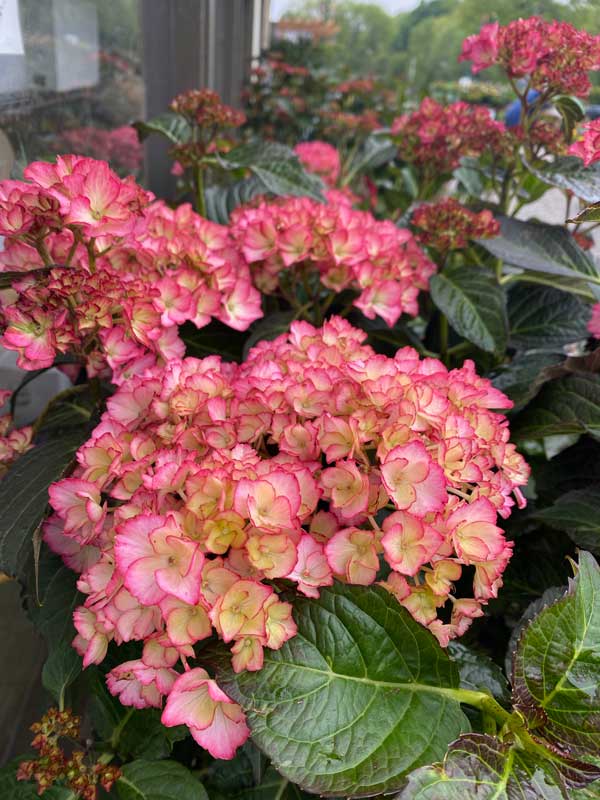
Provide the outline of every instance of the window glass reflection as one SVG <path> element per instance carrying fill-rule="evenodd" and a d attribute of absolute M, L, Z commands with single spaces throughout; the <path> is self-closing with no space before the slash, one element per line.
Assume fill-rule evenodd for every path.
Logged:
<path fill-rule="evenodd" d="M 130 122 L 144 116 L 144 93 L 139 6 L 138 0 L 0 0 L 0 179 L 17 175 L 27 162 L 37 159 L 50 159 L 60 152 L 74 152 L 107 160 L 118 173 L 141 175 L 142 152 Z"/>

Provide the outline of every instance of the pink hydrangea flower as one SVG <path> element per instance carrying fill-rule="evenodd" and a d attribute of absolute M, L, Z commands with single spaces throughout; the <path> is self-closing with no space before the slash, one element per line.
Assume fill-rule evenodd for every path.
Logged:
<path fill-rule="evenodd" d="M 339 152 L 334 146 L 322 141 L 312 141 L 297 144 L 294 149 L 300 160 L 308 171 L 318 175 L 322 178 L 329 187 L 335 186 L 341 171 L 341 164 Z"/>
<path fill-rule="evenodd" d="M 215 318 L 237 330 L 244 330 L 262 315 L 260 294 L 252 284 L 249 267 L 227 228 L 203 219 L 185 204 L 173 211 L 135 183 L 132 178 L 121 179 L 105 162 L 73 155 L 59 156 L 54 164 L 35 161 L 24 172 L 26 180 L 0 182 L 0 234 L 6 236 L 0 259 L 0 271 L 28 272 L 36 269 L 35 280 L 25 274 L 13 283 L 11 291 L 0 294 L 0 341 L 5 347 L 18 351 L 18 364 L 27 370 L 49 367 L 57 355 L 69 352 L 81 361 L 90 377 L 106 377 L 118 385 L 158 363 L 184 356 L 184 346 L 177 327 L 188 321 L 201 328 Z"/>
<path fill-rule="evenodd" d="M 495 64 L 500 64 L 511 78 L 528 76 L 530 88 L 538 89 L 548 95 L 571 94 L 583 97 L 588 94 L 591 86 L 587 72 L 600 69 L 600 37 L 576 29 L 569 23 L 555 20 L 547 21 L 537 16 L 524 19 L 516 19 L 503 26 L 493 23 L 483 25 L 479 33 L 464 40 L 459 60 L 472 61 L 474 74 Z"/>
<path fill-rule="evenodd" d="M 600 160 L 600 120 L 594 120 L 582 126 L 582 138 L 571 145 L 568 151 L 570 155 L 578 157 L 582 159 L 586 167 Z"/>
<path fill-rule="evenodd" d="M 281 600 L 277 579 L 283 579 L 300 594 L 314 598 L 336 579 L 364 586 L 380 580 L 405 608 L 445 644 L 462 633 L 499 589 L 512 550 L 497 521 L 525 502 L 520 489 L 527 481 L 528 467 L 510 441 L 506 418 L 498 410 L 512 405 L 505 396 L 477 374 L 471 361 L 451 371 L 434 358 L 421 359 L 412 348 L 402 348 L 393 358 L 376 354 L 365 342 L 367 334 L 335 316 L 319 328 L 300 321 L 275 340 L 258 342 L 242 364 L 223 363 L 218 357 L 174 359 L 130 377 L 107 402 L 102 419 L 78 453 L 74 473 L 49 490 L 54 513 L 47 525 L 46 540 L 79 575 L 78 587 L 86 599 L 73 618 L 78 632 L 74 645 L 89 664 L 101 662 L 111 641 L 115 650 L 129 640 L 143 642 L 142 659 L 120 665 L 109 673 L 109 689 L 126 704 L 161 707 L 166 696 L 164 724 L 187 724 L 198 742 L 220 757 L 230 757 L 248 734 L 242 711 L 224 695 L 202 668 L 202 650 L 194 644 L 215 634 L 230 647 L 234 671 L 260 670 L 271 649 L 278 649 L 297 632 L 290 604 Z"/>
<path fill-rule="evenodd" d="M 168 727 L 184 724 L 187 725 L 194 739 L 215 758 L 232 759 L 238 746 L 244 743 L 250 734 L 242 709 L 224 693 L 202 668 L 195 668 L 179 676 L 170 692 L 161 720 Z"/>

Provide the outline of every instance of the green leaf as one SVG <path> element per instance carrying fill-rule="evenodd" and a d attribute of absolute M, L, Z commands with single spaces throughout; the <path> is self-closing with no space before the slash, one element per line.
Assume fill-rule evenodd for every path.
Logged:
<path fill-rule="evenodd" d="M 214 318 L 209 324 L 199 329 L 189 322 L 180 327 L 180 336 L 186 347 L 186 356 L 201 358 L 211 355 L 218 355 L 227 361 L 238 361 L 242 359 L 243 348 L 247 337 L 247 333 L 234 330 Z"/>
<path fill-rule="evenodd" d="M 570 566 L 566 556 L 572 555 L 572 544 L 564 534 L 537 528 L 516 539 L 514 554 L 503 576 L 504 584 L 498 598 L 490 604 L 493 614 L 503 609 L 509 623 L 519 619 L 531 603 L 539 599 L 548 588 L 566 585 L 571 574 Z"/>
<path fill-rule="evenodd" d="M 579 557 L 578 571 L 572 592 L 541 612 L 524 631 L 515 654 L 513 669 L 513 693 L 514 705 L 524 716 L 537 740 L 548 744 L 560 755 L 585 758 L 600 753 L 600 569 L 592 554 L 582 551 Z"/>
<path fill-rule="evenodd" d="M 229 794 L 224 796 L 229 800 L 314 800 L 314 794 L 307 794 L 299 787 L 280 775 L 274 768 L 270 767 L 266 770 L 263 781 L 260 784 L 246 789 L 239 793 Z"/>
<path fill-rule="evenodd" d="M 212 763 L 208 775 L 203 779 L 212 800 L 267 800 L 314 800 L 314 795 L 308 795 L 297 786 L 282 776 L 270 765 L 261 777 L 257 780 L 252 767 L 251 761 L 247 753 L 247 744 L 240 749 L 232 761 L 225 761 L 217 760 Z"/>
<path fill-rule="evenodd" d="M 506 217 L 497 217 L 501 225 L 500 236 L 477 241 L 483 248 L 510 265 L 528 271 L 577 279 L 593 278 L 597 283 L 600 279 L 597 270 L 592 260 L 577 244 L 569 232 L 562 227 L 533 222 L 526 222 Z"/>
<path fill-rule="evenodd" d="M 403 791 L 397 796 L 397 800 L 476 800 L 568 800 L 565 787 L 559 775 L 550 762 L 533 757 L 510 742 L 503 742 L 489 735 L 472 733 L 461 737 L 451 745 L 443 763 L 420 768 L 411 774 Z"/>
<path fill-rule="evenodd" d="M 563 128 L 567 142 L 571 143 L 575 125 L 585 117 L 585 107 L 581 101 L 577 98 L 569 95 L 559 95 L 553 99 L 553 104 L 559 112 L 562 118 Z"/>
<path fill-rule="evenodd" d="M 511 675 L 514 655 L 523 632 L 529 623 L 544 609 L 563 597 L 568 588 L 564 585 L 562 586 L 553 586 L 545 589 L 541 596 L 532 601 L 527 607 L 511 632 L 505 657 L 505 664 L 506 674 Z"/>
<path fill-rule="evenodd" d="M 42 672 L 42 682 L 44 686 L 54 697 L 62 709 L 64 704 L 65 692 L 68 686 L 72 684 L 80 674 L 82 670 L 82 659 L 71 645 L 70 641 L 63 641 L 58 643 L 54 643 L 51 651 L 44 665 Z"/>
<path fill-rule="evenodd" d="M 254 742 L 265 752 L 279 772 L 302 789 L 327 796 L 373 794 L 398 788 L 405 772 L 442 756 L 449 742 L 468 726 L 457 699 L 458 670 L 430 633 L 421 626 L 382 588 L 338 585 L 322 590 L 319 600 L 300 599 L 294 609 L 299 634 L 278 650 L 266 652 L 263 670 L 235 675 L 230 664 L 230 654 L 222 649 L 213 654 L 219 683 L 246 711 Z"/>
<path fill-rule="evenodd" d="M 558 496 L 574 489 L 586 488 L 593 483 L 600 484 L 600 444 L 592 438 L 583 436 L 579 439 L 578 443 L 570 447 L 551 460 L 540 465 L 536 469 L 536 487 L 538 491 L 538 495 L 544 498 L 544 504 L 550 504 Z"/>
<path fill-rule="evenodd" d="M 344 182 L 347 186 L 356 176 L 367 172 L 383 165 L 392 160 L 395 156 L 398 148 L 387 137 L 375 136 L 369 136 L 353 158 L 347 169 Z"/>
<path fill-rule="evenodd" d="M 117 791 L 120 800 L 210 800 L 202 784 L 194 778 L 191 772 L 182 765 L 174 761 L 166 760 L 156 762 L 145 760 L 137 760 L 122 766 L 122 775 L 116 783 Z"/>
<path fill-rule="evenodd" d="M 256 196 L 265 193 L 266 187 L 255 175 L 247 179 L 239 181 L 230 186 L 211 186 L 205 191 L 206 211 L 207 218 L 220 224 L 227 225 L 232 211 L 251 200 Z"/>
<path fill-rule="evenodd" d="M 572 791 L 569 800 L 598 800 L 600 797 L 600 780 L 591 784 L 585 788 Z"/>
<path fill-rule="evenodd" d="M 39 564 L 39 587 L 32 582 L 28 598 L 28 612 L 33 622 L 47 641 L 50 649 L 57 643 L 72 640 L 75 635 L 72 618 L 72 612 L 83 600 L 83 596 L 77 590 L 76 581 L 78 576 L 63 564 L 61 559 L 53 554 L 44 545 Z"/>
<path fill-rule="evenodd" d="M 557 365 L 563 360 L 563 356 L 556 353 L 535 352 L 533 353 L 518 353 L 509 364 L 502 367 L 497 373 L 493 379 L 494 386 L 505 393 L 515 403 L 515 409 L 521 408 L 536 395 L 544 383 L 551 379 L 550 368 Z"/>
<path fill-rule="evenodd" d="M 458 168 L 454 170 L 453 177 L 461 183 L 471 197 L 481 198 L 484 188 L 481 171 L 478 166 L 478 160 L 471 157 L 463 157 Z"/>
<path fill-rule="evenodd" d="M 458 666 L 460 677 L 460 684 L 462 688 L 478 691 L 486 690 L 497 700 L 502 703 L 509 700 L 508 683 L 503 671 L 491 658 L 475 651 L 463 644 L 452 640 L 447 649 L 452 659 Z"/>
<path fill-rule="evenodd" d="M 172 751 L 174 743 L 186 737 L 189 733 L 187 726 L 178 726 L 171 728 L 166 728 L 161 722 L 161 711 L 154 709 L 135 710 L 126 722 L 121 731 L 118 742 L 118 751 L 121 756 L 136 759 L 156 760 L 168 757 Z"/>
<path fill-rule="evenodd" d="M 171 142 L 176 145 L 185 143 L 189 141 L 191 137 L 192 131 L 190 124 L 186 121 L 184 117 L 173 112 L 166 112 L 146 121 L 139 121 L 134 123 L 133 127 L 137 130 L 140 141 L 142 141 L 152 134 L 159 134 Z"/>
<path fill-rule="evenodd" d="M 545 384 L 535 399 L 519 415 L 511 427 L 512 439 L 537 439 L 549 436 L 582 433 L 588 433 L 596 438 L 600 438 L 600 375 L 583 373 L 571 375 L 551 381 Z"/>
<path fill-rule="evenodd" d="M 238 749 L 233 759 L 225 761 L 219 759 L 212 761 L 203 780 L 212 800 L 214 796 L 226 798 L 251 797 L 251 793 L 257 785 L 259 785 L 266 774 L 257 775 L 256 765 L 257 757 L 261 759 L 261 766 L 266 760 L 263 755 L 250 739 Z M 287 780 L 276 774 L 279 781 Z"/>
<path fill-rule="evenodd" d="M 552 528 L 566 532 L 578 546 L 600 554 L 600 488 L 596 485 L 588 488 L 571 491 L 559 497 L 552 506 L 538 510 L 534 513 L 535 518 Z"/>
<path fill-rule="evenodd" d="M 323 199 L 322 193 L 323 185 L 319 178 L 306 172 L 292 149 L 282 144 L 272 142 L 258 143 L 242 145 L 219 158 L 219 163 L 227 169 L 248 168 L 259 178 L 266 190 L 278 196 L 282 195 L 307 196 L 319 201 Z"/>
<path fill-rule="evenodd" d="M 243 358 L 246 359 L 249 351 L 261 341 L 265 340 L 269 341 L 288 331 L 291 323 L 295 317 L 295 312 L 291 310 L 287 311 L 275 312 L 253 323 L 249 330 L 249 335 L 244 346 Z"/>
<path fill-rule="evenodd" d="M 430 281 L 430 291 L 433 302 L 446 316 L 451 326 L 457 333 L 487 352 L 504 352 L 507 340 L 506 300 L 504 292 L 491 272 L 482 268 L 470 266 L 447 267 L 443 272 L 433 276 Z"/>
<path fill-rule="evenodd" d="M 129 709 L 122 706 L 118 699 L 109 693 L 105 681 L 105 675 L 96 665 L 87 668 L 84 673 L 86 691 L 89 697 L 87 708 L 93 730 L 99 740 L 108 740 L 112 738 L 115 728 L 121 724 Z"/>
<path fill-rule="evenodd" d="M 87 668 L 84 674 L 86 681 L 85 687 L 89 698 L 87 708 L 93 729 L 98 738 L 111 741 L 120 758 L 125 761 L 143 758 L 149 760 L 167 758 L 171 754 L 174 743 L 186 737 L 189 733 L 187 726 L 166 727 L 160 722 L 161 711 L 156 709 L 144 709 L 138 710 L 124 707 L 107 689 L 105 676 L 99 667 Z M 107 660 L 112 666 L 112 659 L 116 654 L 120 664 L 123 660 L 129 660 L 129 654 L 115 653 L 109 650 Z"/>
<path fill-rule="evenodd" d="M 538 286 L 528 286 L 521 284 L 512 288 L 508 295 L 508 313 L 511 347 L 524 350 L 533 349 L 538 351 L 561 352 L 566 345 L 588 337 L 587 325 L 590 315 L 590 306 L 571 294 L 550 287 Z"/>
<path fill-rule="evenodd" d="M 2 513 L 0 520 L 0 569 L 10 575 L 22 577 L 26 567 L 33 554 L 33 537 L 43 519 L 48 503 L 48 488 L 50 484 L 64 476 L 68 470 L 77 449 L 87 437 L 87 429 L 80 429 L 59 439 L 51 440 L 36 446 L 30 451 L 19 457 L 0 483 L 0 506 Z"/>
<path fill-rule="evenodd" d="M 578 213 L 571 219 L 566 221 L 580 224 L 584 222 L 593 222 L 600 221 L 600 203 L 595 203 L 588 206 Z"/>
<path fill-rule="evenodd" d="M 549 189 L 548 185 L 543 181 L 539 179 L 536 175 L 529 173 L 522 178 L 520 186 L 517 192 L 518 196 L 530 203 L 534 202 L 543 196 Z"/>
<path fill-rule="evenodd" d="M 402 187 L 408 195 L 411 200 L 416 200 L 419 193 L 419 186 L 414 169 L 408 165 L 400 168 L 399 175 L 400 183 Z"/>
<path fill-rule="evenodd" d="M 528 165 L 529 171 L 548 184 L 572 191 L 576 196 L 589 203 L 596 203 L 600 198 L 600 163 L 596 162 L 586 168 L 580 158 L 572 156 L 556 157 L 552 162 L 544 165 L 544 169 L 537 169 Z"/>

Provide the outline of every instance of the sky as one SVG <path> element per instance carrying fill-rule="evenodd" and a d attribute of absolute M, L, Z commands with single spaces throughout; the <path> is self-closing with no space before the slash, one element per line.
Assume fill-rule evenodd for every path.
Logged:
<path fill-rule="evenodd" d="M 381 7 L 391 14 L 395 14 L 404 11 L 410 11 L 418 5 L 420 0 L 363 0 L 363 2 L 368 2 Z M 294 0 L 271 0 L 271 19 L 275 21 L 279 19 L 284 12 L 294 5 Z"/>

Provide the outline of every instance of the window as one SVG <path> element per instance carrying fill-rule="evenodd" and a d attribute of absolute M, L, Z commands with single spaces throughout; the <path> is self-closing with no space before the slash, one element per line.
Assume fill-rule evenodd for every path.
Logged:
<path fill-rule="evenodd" d="M 142 43 L 139 0 L 0 0 L 0 178 L 17 175 L 25 164 L 36 159 L 51 159 L 59 152 L 75 152 L 108 160 L 113 168 L 124 174 L 141 174 L 142 151 L 130 122 L 144 116 L 145 95 L 142 71 Z"/>

